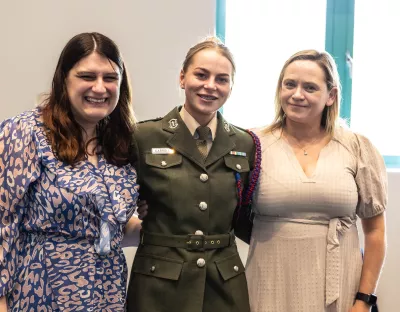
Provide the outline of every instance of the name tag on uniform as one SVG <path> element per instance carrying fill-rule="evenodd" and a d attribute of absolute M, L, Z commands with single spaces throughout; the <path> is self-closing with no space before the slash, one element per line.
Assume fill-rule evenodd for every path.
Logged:
<path fill-rule="evenodd" d="M 151 151 L 152 154 L 173 154 L 176 152 L 172 149 L 168 148 L 152 148 Z"/>
<path fill-rule="evenodd" d="M 244 152 L 234 151 L 230 151 L 231 156 L 232 155 L 246 157 L 247 154 Z"/>

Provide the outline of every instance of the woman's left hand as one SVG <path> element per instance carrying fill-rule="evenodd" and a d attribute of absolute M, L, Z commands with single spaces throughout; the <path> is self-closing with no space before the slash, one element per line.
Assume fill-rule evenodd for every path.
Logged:
<path fill-rule="evenodd" d="M 121 244 L 122 247 L 132 247 L 132 246 L 136 247 L 138 246 L 140 242 L 140 238 L 141 222 L 136 216 L 132 216 L 127 223 L 124 229 L 124 235 Z"/>
<path fill-rule="evenodd" d="M 358 300 L 356 300 L 355 304 L 353 306 L 350 310 L 349 312 L 370 312 L 371 310 L 371 306 L 362 301 Z"/>
<path fill-rule="evenodd" d="M 145 200 L 139 200 L 137 206 L 138 204 L 137 212 L 139 215 L 139 219 L 142 220 L 145 218 L 148 212 L 148 208 L 147 201 Z"/>

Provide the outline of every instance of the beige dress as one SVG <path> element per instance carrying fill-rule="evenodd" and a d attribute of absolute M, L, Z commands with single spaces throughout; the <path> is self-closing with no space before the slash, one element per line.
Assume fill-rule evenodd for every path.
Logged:
<path fill-rule="evenodd" d="M 362 257 L 356 223 L 357 217 L 368 218 L 380 214 L 385 210 L 387 199 L 387 180 L 386 171 L 382 157 L 366 138 L 343 129 L 338 129 L 333 139 L 321 150 L 316 168 L 312 176 L 307 177 L 301 167 L 291 147 L 277 134 L 263 134 L 258 130 L 262 147 L 262 169 L 259 185 L 255 195 L 254 206 L 256 214 L 247 263 L 246 273 L 248 279 L 250 300 L 252 312 L 348 312 L 353 304 L 355 295 L 358 289 L 362 265 Z"/>

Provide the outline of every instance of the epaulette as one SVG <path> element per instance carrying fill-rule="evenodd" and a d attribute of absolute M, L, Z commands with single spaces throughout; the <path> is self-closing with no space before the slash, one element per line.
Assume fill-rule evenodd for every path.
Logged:
<path fill-rule="evenodd" d="M 158 121 L 164 118 L 162 117 L 156 117 L 158 118 L 144 120 L 136 122 L 138 123 L 136 124 L 139 124 L 152 121 Z"/>
<path fill-rule="evenodd" d="M 248 129 L 243 128 L 235 125 L 230 125 L 239 130 L 242 130 L 244 132 L 248 132 Z"/>
<path fill-rule="evenodd" d="M 241 131 L 246 134 L 249 134 L 251 136 L 249 133 L 249 131 L 248 130 L 250 129 L 247 129 L 231 124 L 230 125 L 230 126 L 234 131 L 237 130 Z"/>

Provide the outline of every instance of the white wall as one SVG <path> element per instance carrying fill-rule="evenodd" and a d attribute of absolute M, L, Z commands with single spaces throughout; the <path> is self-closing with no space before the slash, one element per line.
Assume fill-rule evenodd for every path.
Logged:
<path fill-rule="evenodd" d="M 177 84 L 181 64 L 189 47 L 208 34 L 213 33 L 215 25 L 215 0 L 192 1 L 188 0 L 117 0 L 112 2 L 105 0 L 71 0 L 65 1 L 43 0 L 34 1 L 26 0 L 7 1 L 0 0 L 0 60 L 1 64 L 0 87 L 1 101 L 0 120 L 33 107 L 38 94 L 49 89 L 56 62 L 65 43 L 75 34 L 87 31 L 97 31 L 109 36 L 120 46 L 132 78 L 134 93 L 134 110 L 140 120 L 164 115 L 169 109 L 183 102 Z M 387 213 L 387 227 L 389 247 L 385 266 L 381 279 L 379 289 L 381 311 L 397 311 L 397 283 L 400 279 L 400 271 L 397 266 L 400 261 L 400 229 L 397 225 L 400 221 L 400 211 L 396 209 L 400 203 L 400 172 L 389 172 L 389 205 Z M 135 248 L 125 248 L 128 264 L 132 262 Z M 240 253 L 244 262 L 247 256 L 247 247 L 243 244 L 239 244 Z"/>
<path fill-rule="evenodd" d="M 175 106 L 183 103 L 182 93 L 179 88 L 178 80 L 182 62 L 189 48 L 207 35 L 215 33 L 215 0 L 192 1 L 188 0 L 71 0 L 65 1 L 43 0 L 34 1 L 26 0 L 18 0 L 14 1 L 0 0 L 0 66 L 1 70 L 0 81 L 0 92 L 1 98 L 0 121 L 34 107 L 38 95 L 49 90 L 52 78 L 60 52 L 70 38 L 78 33 L 96 31 L 107 35 L 117 43 L 124 57 L 133 85 L 134 110 L 137 118 L 141 120 L 162 116 Z M 128 265 L 132 263 L 136 248 L 125 248 Z"/>
<path fill-rule="evenodd" d="M 114 1 L 100 0 L 72 0 L 64 1 L 42 0 L 35 1 L 25 0 L 8 1 L 0 0 L 0 66 L 1 70 L 0 81 L 1 100 L 0 121 L 32 107 L 38 94 L 49 89 L 52 77 L 60 52 L 68 40 L 77 33 L 89 31 L 98 31 L 112 38 L 119 46 L 123 54 L 132 78 L 134 97 L 134 108 L 139 120 L 160 116 L 169 111 L 172 107 L 181 103 L 177 83 L 181 63 L 188 49 L 200 39 L 213 32 L 215 27 L 215 0 L 192 1 L 182 0 L 118 0 Z"/>
<path fill-rule="evenodd" d="M 400 277 L 400 226 L 399 228 L 400 220 L 400 170 L 389 170 L 388 174 L 389 184 L 389 203 L 387 209 L 387 233 L 388 245 L 386 259 L 385 263 L 378 287 L 379 305 L 379 311 L 388 312 L 400 311 L 398 294 Z"/>

